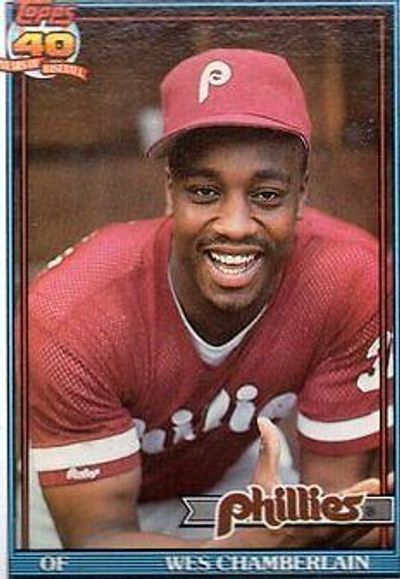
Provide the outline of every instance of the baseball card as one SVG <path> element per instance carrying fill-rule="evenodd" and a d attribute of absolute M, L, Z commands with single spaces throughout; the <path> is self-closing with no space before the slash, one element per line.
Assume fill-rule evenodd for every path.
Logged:
<path fill-rule="evenodd" d="M 5 270 L 0 282 L 2 314 L 1 352 L 0 478 L 1 493 L 0 577 L 46 577 L 225 576 L 397 577 L 400 572 L 399 500 L 399 347 L 399 268 L 398 0 L 273 0 L 16 0 L 0 4 L 1 254 Z"/>

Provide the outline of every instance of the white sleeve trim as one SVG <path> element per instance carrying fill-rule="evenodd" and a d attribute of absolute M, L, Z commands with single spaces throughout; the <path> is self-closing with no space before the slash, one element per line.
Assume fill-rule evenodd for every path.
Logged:
<path fill-rule="evenodd" d="M 123 433 L 105 438 L 75 443 L 67 445 L 48 448 L 36 448 L 32 449 L 33 456 L 35 467 L 38 472 L 42 472 L 62 470 L 71 468 L 103 463 L 127 457 L 136 453 L 140 449 L 140 445 L 135 426 L 129 430 Z"/>
<path fill-rule="evenodd" d="M 310 419 L 301 413 L 298 414 L 297 425 L 298 431 L 304 436 L 311 439 L 323 442 L 340 442 L 356 440 L 375 433 L 379 431 L 380 427 L 380 411 L 378 410 L 367 415 L 360 417 L 347 420 L 332 422 L 322 422 Z M 388 407 L 387 417 L 388 427 L 393 427 L 393 405 Z"/>

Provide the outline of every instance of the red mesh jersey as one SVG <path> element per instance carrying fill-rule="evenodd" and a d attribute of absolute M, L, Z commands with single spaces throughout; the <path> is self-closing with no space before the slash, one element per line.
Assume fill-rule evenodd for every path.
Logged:
<path fill-rule="evenodd" d="M 111 225 L 82 242 L 57 265 L 37 277 L 30 291 L 29 351 L 31 431 L 36 465 L 43 485 L 65 484 L 107 476 L 132 468 L 140 458 L 143 470 L 142 500 L 201 492 L 215 483 L 257 435 L 256 417 L 263 413 L 276 420 L 285 414 L 298 396 L 299 418 L 298 426 L 302 444 L 323 454 L 348 454 L 371 448 L 379 444 L 379 355 L 377 243 L 369 235 L 356 228 L 308 209 L 299 225 L 295 247 L 273 302 L 237 349 L 216 369 L 201 361 L 175 306 L 166 278 L 171 235 L 171 221 L 166 219 Z"/>

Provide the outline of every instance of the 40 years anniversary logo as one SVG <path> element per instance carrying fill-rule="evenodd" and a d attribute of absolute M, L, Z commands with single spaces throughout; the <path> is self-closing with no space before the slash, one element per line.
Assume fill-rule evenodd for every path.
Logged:
<path fill-rule="evenodd" d="M 80 36 L 79 29 L 75 21 L 76 15 L 74 6 L 68 5 L 55 4 L 52 0 L 19 0 L 16 4 L 15 19 L 9 27 L 7 37 L 7 53 L 9 58 L 0 58 L 0 71 L 9 72 L 22 72 L 31 77 L 44 79 L 51 78 L 57 75 L 70 75 L 87 81 L 89 73 L 88 68 L 75 64 L 80 50 Z"/>

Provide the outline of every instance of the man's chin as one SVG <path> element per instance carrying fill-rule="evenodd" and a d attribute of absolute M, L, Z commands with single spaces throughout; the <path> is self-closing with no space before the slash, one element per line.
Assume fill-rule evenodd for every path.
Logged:
<path fill-rule="evenodd" d="M 258 296 L 250 295 L 246 293 L 237 291 L 229 291 L 231 292 L 223 291 L 219 292 L 209 292 L 205 296 L 208 302 L 217 310 L 228 313 L 241 312 L 254 305 L 259 300 Z"/>

